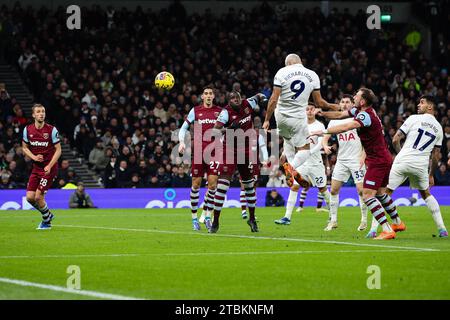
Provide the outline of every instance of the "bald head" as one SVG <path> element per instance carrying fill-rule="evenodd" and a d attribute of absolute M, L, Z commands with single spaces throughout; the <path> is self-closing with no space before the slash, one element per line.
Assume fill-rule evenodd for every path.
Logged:
<path fill-rule="evenodd" d="M 296 54 L 288 54 L 285 60 L 285 64 L 286 66 L 296 64 L 301 64 L 301 60 L 299 56 Z"/>

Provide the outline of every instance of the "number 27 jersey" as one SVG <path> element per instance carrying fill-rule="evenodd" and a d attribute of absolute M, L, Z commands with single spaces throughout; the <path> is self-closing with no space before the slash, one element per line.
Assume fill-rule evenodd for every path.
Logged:
<path fill-rule="evenodd" d="M 419 114 L 409 116 L 400 128 L 399 130 L 406 135 L 406 140 L 401 150 L 395 159 L 395 162 L 407 162 L 415 165 L 416 166 L 428 166 L 429 157 L 434 147 L 439 147 L 442 145 L 443 135 L 442 127 L 432 114 Z"/>

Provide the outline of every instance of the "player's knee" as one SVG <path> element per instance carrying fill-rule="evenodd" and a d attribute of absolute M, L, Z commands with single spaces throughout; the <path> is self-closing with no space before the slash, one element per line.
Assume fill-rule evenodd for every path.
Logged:
<path fill-rule="evenodd" d="M 331 187 L 330 191 L 331 195 L 332 195 L 334 196 L 339 194 L 339 189 L 337 188 Z"/>
<path fill-rule="evenodd" d="M 294 192 L 298 192 L 300 187 L 299 185 L 295 184 L 293 186 L 292 184 L 291 190 Z"/>
<path fill-rule="evenodd" d="M 217 182 L 215 181 L 213 182 L 208 182 L 208 189 L 214 191 L 217 187 Z"/>
<path fill-rule="evenodd" d="M 35 196 L 32 196 L 28 195 L 27 194 L 26 199 L 31 205 L 34 205 L 36 203 Z"/>
<path fill-rule="evenodd" d="M 419 192 L 421 195 L 422 199 L 425 199 L 429 197 L 430 195 L 431 197 L 430 191 L 429 193 L 429 189 L 425 189 L 427 190 L 419 190 Z"/>
<path fill-rule="evenodd" d="M 192 180 L 192 188 L 195 189 L 199 189 L 201 185 L 201 182 L 200 182 L 196 180 Z"/>

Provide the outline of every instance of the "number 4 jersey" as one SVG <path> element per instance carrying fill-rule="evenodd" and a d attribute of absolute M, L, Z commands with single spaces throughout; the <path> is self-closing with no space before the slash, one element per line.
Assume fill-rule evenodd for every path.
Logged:
<path fill-rule="evenodd" d="M 443 136 L 443 128 L 433 115 L 429 114 L 410 115 L 399 129 L 399 130 L 406 135 L 406 140 L 401 150 L 395 159 L 394 163 L 403 162 L 409 163 L 421 167 L 423 166 L 428 167 L 430 154 L 435 146 L 439 148 L 442 144 Z"/>

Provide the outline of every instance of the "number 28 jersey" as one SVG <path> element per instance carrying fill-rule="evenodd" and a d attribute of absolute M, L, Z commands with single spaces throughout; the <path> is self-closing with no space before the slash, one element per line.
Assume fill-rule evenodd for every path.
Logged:
<path fill-rule="evenodd" d="M 278 112 L 284 116 L 302 119 L 306 117 L 306 108 L 312 91 L 316 90 L 320 90 L 320 81 L 318 75 L 313 71 L 305 67 L 301 64 L 294 64 L 281 68 L 276 74 L 274 78 L 274 87 L 281 87 L 281 93 L 277 105 Z"/>
<path fill-rule="evenodd" d="M 395 159 L 395 162 L 408 162 L 413 164 L 416 166 L 424 166 L 428 167 L 429 157 L 434 147 L 439 147 L 442 145 L 443 135 L 443 128 L 433 115 L 429 114 L 410 115 L 399 129 L 407 137 L 401 150 Z"/>

